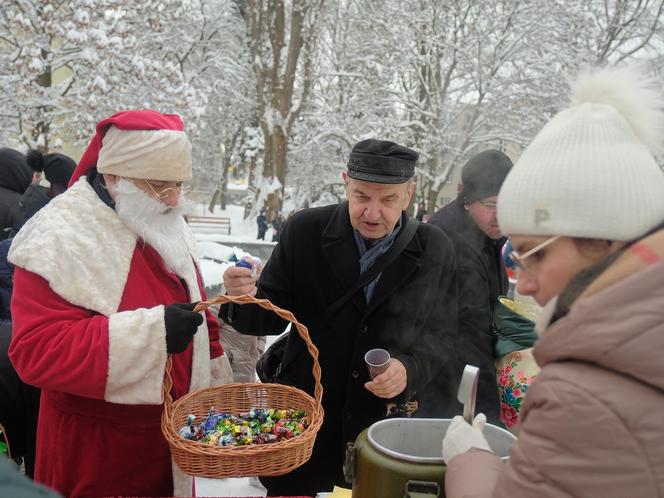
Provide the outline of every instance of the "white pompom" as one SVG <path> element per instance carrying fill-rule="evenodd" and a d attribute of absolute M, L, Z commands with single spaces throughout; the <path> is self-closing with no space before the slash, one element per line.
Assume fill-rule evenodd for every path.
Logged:
<path fill-rule="evenodd" d="M 580 73 L 572 84 L 572 105 L 576 106 L 586 103 L 606 104 L 614 108 L 630 125 L 638 139 L 651 150 L 654 155 L 664 151 L 664 93 L 656 80 L 646 76 L 635 67 L 607 67 L 602 69 Z"/>

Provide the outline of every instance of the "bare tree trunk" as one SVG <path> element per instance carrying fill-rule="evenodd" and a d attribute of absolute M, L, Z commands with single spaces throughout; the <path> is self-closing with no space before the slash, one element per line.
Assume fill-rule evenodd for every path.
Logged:
<path fill-rule="evenodd" d="M 253 154 L 251 158 L 249 165 L 248 186 L 250 187 L 255 184 L 256 172 L 257 159 L 257 155 Z M 243 218 L 246 220 L 249 216 L 251 212 L 252 208 L 252 199 L 248 194 L 245 200 L 245 205 L 244 214 Z"/>
<path fill-rule="evenodd" d="M 265 184 L 273 184 L 276 179 L 281 187 L 270 192 L 266 198 L 269 219 L 282 206 L 288 166 L 287 153 L 292 126 L 306 101 L 310 87 L 311 55 L 317 17 L 322 8 L 324 1 L 291 0 L 288 14 L 284 0 L 248 0 L 248 10 L 244 11 L 251 37 L 251 51 L 256 79 L 256 92 L 258 104 L 257 117 L 264 137 L 263 176 Z M 302 72 L 302 82 L 297 93 L 295 83 L 299 67 Z M 257 190 L 256 199 L 261 194 Z"/>
<path fill-rule="evenodd" d="M 432 215 L 436 210 L 436 205 L 439 193 L 439 191 L 432 188 L 430 188 L 428 192 L 427 199 L 427 214 Z"/>

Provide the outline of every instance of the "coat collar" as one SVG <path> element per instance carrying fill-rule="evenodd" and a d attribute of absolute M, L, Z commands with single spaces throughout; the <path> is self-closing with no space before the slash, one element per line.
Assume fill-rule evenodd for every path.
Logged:
<path fill-rule="evenodd" d="M 55 293 L 72 304 L 101 313 L 107 316 L 117 311 L 123 295 L 137 241 L 136 235 L 127 228 L 113 209 L 103 203 L 85 178 L 81 178 L 64 193 L 56 197 L 27 222 L 14 239 L 8 257 L 13 264 L 38 275 L 48 281 Z M 192 264 L 191 271 L 182 276 L 188 284 L 193 300 L 200 299 L 196 274 Z M 183 223 L 184 236 L 193 258 L 195 253 L 195 242 L 187 226 Z M 168 274 L 160 257 L 158 261 Z"/>
<path fill-rule="evenodd" d="M 16 236 L 9 253 L 9 259 L 15 265 L 38 275 L 48 281 L 54 292 L 72 304 L 96 311 L 107 316 L 116 311 L 121 301 L 137 237 L 123 224 L 114 211 L 102 202 L 84 177 L 65 192 L 55 198 L 28 221 Z"/>
<path fill-rule="evenodd" d="M 352 287 L 359 278 L 359 253 L 354 239 L 353 230 L 350 220 L 347 202 L 342 202 L 335 210 L 324 230 L 322 236 L 322 250 L 327 263 L 334 273 L 343 293 Z M 401 286 L 420 265 L 422 246 L 417 233 L 398 257 L 382 273 L 368 307 L 363 292 L 358 291 L 350 300 L 358 310 L 366 315 L 370 314 L 392 294 L 394 290 Z M 407 216 L 403 213 L 401 231 L 405 228 Z"/>
<path fill-rule="evenodd" d="M 385 301 L 394 293 L 396 289 L 402 286 L 421 265 L 420 261 L 423 249 L 417 232 L 408 244 L 392 263 L 384 270 L 378 282 L 366 313 L 367 316 L 371 314 Z M 402 230 L 404 229 L 408 218 L 404 213 L 402 216 Z"/>

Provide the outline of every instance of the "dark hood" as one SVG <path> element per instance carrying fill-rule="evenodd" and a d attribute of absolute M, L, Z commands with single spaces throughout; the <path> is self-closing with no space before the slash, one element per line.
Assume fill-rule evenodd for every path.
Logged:
<path fill-rule="evenodd" d="M 7 148 L 0 148 L 0 186 L 21 194 L 25 191 L 30 184 L 32 179 L 32 172 L 27 163 L 26 156 L 15 150 Z"/>

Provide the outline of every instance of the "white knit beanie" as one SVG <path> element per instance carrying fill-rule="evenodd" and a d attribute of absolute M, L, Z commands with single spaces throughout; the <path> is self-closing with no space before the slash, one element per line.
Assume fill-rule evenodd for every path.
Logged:
<path fill-rule="evenodd" d="M 633 68 L 605 68 L 594 72 L 581 74 L 572 86 L 572 105 L 552 118 L 525 150 L 503 183 L 498 200 L 498 221 L 503 233 L 525 235 L 554 235 L 623 241 L 635 239 L 664 221 L 664 175 L 652 155 L 659 153 L 664 139 L 664 96 L 655 83 Z"/>

